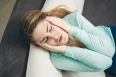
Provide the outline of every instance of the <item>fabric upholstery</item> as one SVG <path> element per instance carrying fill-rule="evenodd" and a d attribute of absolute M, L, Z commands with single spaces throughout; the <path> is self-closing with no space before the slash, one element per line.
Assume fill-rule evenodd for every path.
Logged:
<path fill-rule="evenodd" d="M 29 11 L 37 9 L 41 9 L 42 8 L 45 1 L 46 0 L 16 0 L 16 2 L 10 18 L 8 23 L 7 24 L 6 28 L 1 41 L 0 46 L 0 77 L 25 77 L 27 65 L 28 60 L 29 50 L 30 46 L 25 42 L 24 38 L 22 38 L 22 36 L 19 31 L 19 23 L 20 19 L 24 14 L 25 13 Z M 82 14 L 91 22 L 95 25 L 102 25 L 100 24 L 107 25 L 116 25 L 116 0 L 85 0 L 84 5 L 83 12 Z M 106 77 L 115 77 L 116 75 L 108 73 L 104 73 L 106 74 Z"/>
<path fill-rule="evenodd" d="M 17 0 L 16 2 L 13 10 L 9 20 L 8 22 L 2 38 L 0 45 L 0 77 L 25 77 L 27 65 L 28 58 L 29 52 L 29 48 L 30 46 L 26 43 L 24 38 L 22 36 L 19 29 L 20 24 L 19 23 L 22 16 L 27 12 L 33 10 L 40 9 L 42 8 L 45 1 L 46 0 Z"/>

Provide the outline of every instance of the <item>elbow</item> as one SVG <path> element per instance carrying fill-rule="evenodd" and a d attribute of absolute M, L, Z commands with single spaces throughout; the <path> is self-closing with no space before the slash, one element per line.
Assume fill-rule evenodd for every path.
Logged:
<path fill-rule="evenodd" d="M 101 61 L 104 62 L 96 66 L 96 68 L 98 71 L 102 71 L 107 69 L 107 68 L 111 67 L 112 63 L 112 59 L 110 57 L 108 61 L 105 61 L 107 62 Z"/>
<path fill-rule="evenodd" d="M 108 50 L 110 51 L 109 54 L 110 54 L 109 57 L 112 58 L 115 52 L 115 50 L 116 49 L 112 48 Z"/>
<path fill-rule="evenodd" d="M 115 49 L 114 48 L 110 48 L 105 51 L 108 52 L 109 52 L 107 56 L 111 58 L 112 58 L 115 52 Z"/>
<path fill-rule="evenodd" d="M 105 47 L 104 50 L 107 54 L 108 57 L 112 58 L 115 52 L 115 46 L 111 44 L 109 44 L 108 47 Z"/>

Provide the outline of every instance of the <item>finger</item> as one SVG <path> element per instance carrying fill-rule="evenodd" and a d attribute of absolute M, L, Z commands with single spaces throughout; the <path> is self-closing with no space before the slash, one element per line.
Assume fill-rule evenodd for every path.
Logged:
<path fill-rule="evenodd" d="M 70 27 L 70 25 L 69 25 L 62 19 L 55 17 L 49 17 L 45 19 L 49 20 L 47 21 L 49 22 L 55 26 L 56 26 L 66 31 L 66 32 L 70 31 L 66 28 L 71 28 Z M 66 26 L 67 26 L 68 27 L 66 27 Z"/>
<path fill-rule="evenodd" d="M 46 16 L 46 20 L 56 19 L 56 17 L 50 16 Z"/>
<path fill-rule="evenodd" d="M 42 43 L 41 46 L 46 49 L 49 50 L 53 49 L 52 48 L 52 46 L 47 44 Z"/>
<path fill-rule="evenodd" d="M 55 17 L 46 17 L 46 20 L 50 22 L 55 25 L 59 25 L 57 24 L 59 20 Z"/>
<path fill-rule="evenodd" d="M 48 47 L 46 44 L 42 43 L 39 45 L 45 48 L 49 48 Z"/>
<path fill-rule="evenodd" d="M 55 17 L 51 18 L 53 17 L 50 17 L 46 20 L 55 26 L 60 27 L 60 29 L 62 25 L 62 21 L 59 19 Z"/>

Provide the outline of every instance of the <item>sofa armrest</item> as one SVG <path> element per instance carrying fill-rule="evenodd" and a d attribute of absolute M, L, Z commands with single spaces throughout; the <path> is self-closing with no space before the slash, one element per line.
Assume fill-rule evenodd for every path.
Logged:
<path fill-rule="evenodd" d="M 55 68 L 52 64 L 50 60 L 50 56 L 48 50 L 46 50 L 40 47 L 35 47 L 35 46 L 31 44 L 30 46 L 30 50 L 29 55 L 27 68 L 26 75 L 26 77 L 62 77 L 62 70 L 59 70 Z M 71 11 L 73 11 L 77 10 L 77 8 L 74 1 L 72 0 L 46 0 L 44 5 L 42 9 L 42 11 L 46 12 L 51 10 L 59 5 L 63 4 L 68 6 Z"/>
<path fill-rule="evenodd" d="M 26 74 L 26 77 L 62 77 L 62 72 L 56 69 L 52 64 L 50 60 L 50 58 L 48 50 L 46 50 L 40 47 L 35 47 L 35 46 L 31 44 L 30 46 L 30 50 L 29 54 L 28 63 Z"/>

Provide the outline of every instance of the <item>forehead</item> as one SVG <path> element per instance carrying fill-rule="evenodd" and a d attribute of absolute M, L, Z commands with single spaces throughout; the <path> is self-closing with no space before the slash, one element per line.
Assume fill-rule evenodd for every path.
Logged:
<path fill-rule="evenodd" d="M 47 26 L 48 22 L 46 20 L 42 20 L 44 21 L 39 22 L 33 32 L 32 37 L 33 38 L 35 42 L 40 42 L 42 40 L 42 36 L 43 37 L 45 36 L 42 34 L 46 33 Z"/>

